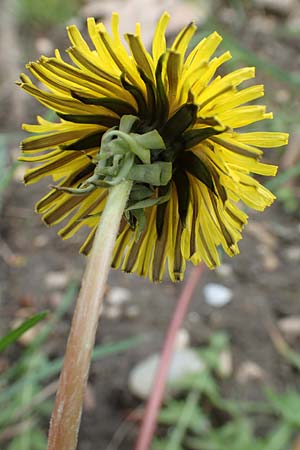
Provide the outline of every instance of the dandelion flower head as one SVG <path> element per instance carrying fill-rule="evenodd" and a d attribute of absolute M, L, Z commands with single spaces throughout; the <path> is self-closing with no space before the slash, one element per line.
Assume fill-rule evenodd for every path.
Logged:
<path fill-rule="evenodd" d="M 152 281 L 161 281 L 167 265 L 170 278 L 174 281 L 183 279 L 187 260 L 197 264 L 203 260 L 210 269 L 220 264 L 218 246 L 231 256 L 238 254 L 238 243 L 248 215 L 237 205 L 240 201 L 249 207 L 261 211 L 272 203 L 275 197 L 251 175 L 272 176 L 276 174 L 276 166 L 262 162 L 262 148 L 277 147 L 287 143 L 287 134 L 276 132 L 244 132 L 242 128 L 259 121 L 273 118 L 264 106 L 252 102 L 263 96 L 263 85 L 257 85 L 241 88 L 242 83 L 254 77 L 254 67 L 244 67 L 222 76 L 218 74 L 219 67 L 231 58 L 229 51 L 213 56 L 222 39 L 216 32 L 203 39 L 188 53 L 187 49 L 197 27 L 192 23 L 181 30 L 171 45 L 167 48 L 165 36 L 169 15 L 165 12 L 159 20 L 154 34 L 151 53 L 143 45 L 139 23 L 134 34 L 125 34 L 127 45 L 123 44 L 118 31 L 118 15 L 113 13 L 110 33 L 92 18 L 87 21 L 91 44 L 87 43 L 76 26 L 69 26 L 67 31 L 72 45 L 67 51 L 70 61 L 66 62 L 57 49 L 54 57 L 42 57 L 36 62 L 29 63 L 27 68 L 38 83 L 34 84 L 29 76 L 22 74 L 20 86 L 43 105 L 55 112 L 58 120 L 51 122 L 39 116 L 36 124 L 23 124 L 24 129 L 32 134 L 22 142 L 22 161 L 38 163 L 25 174 L 25 184 L 33 183 L 48 175 L 58 184 L 36 204 L 36 211 L 41 214 L 45 223 L 50 226 L 67 219 L 59 233 L 63 239 L 70 238 L 83 226 L 88 226 L 88 233 L 80 251 L 86 254 L 90 251 L 106 200 L 109 186 L 93 184 L 101 142 L 109 130 L 121 130 L 125 123 L 130 124 L 130 132 L 137 148 L 133 159 L 137 169 L 128 172 L 134 182 L 121 223 L 113 254 L 112 265 L 127 272 L 149 277 Z M 113 163 L 124 157 L 119 156 Z"/>

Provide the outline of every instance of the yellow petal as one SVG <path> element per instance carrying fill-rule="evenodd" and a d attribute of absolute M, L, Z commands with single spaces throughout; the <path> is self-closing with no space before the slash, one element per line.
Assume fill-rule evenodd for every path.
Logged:
<path fill-rule="evenodd" d="M 91 193 L 85 197 L 84 202 L 82 202 L 78 210 L 72 217 L 69 221 L 67 225 L 62 228 L 59 232 L 59 234 L 63 239 L 67 239 L 71 237 L 83 226 L 87 226 L 92 227 L 98 223 L 100 219 L 100 215 L 104 208 L 106 199 L 108 192 L 106 189 L 97 188 Z"/>
<path fill-rule="evenodd" d="M 287 133 L 273 132 L 252 132 L 248 133 L 235 133 L 235 139 L 239 142 L 254 145 L 265 148 L 272 147 L 279 147 L 287 144 L 289 135 Z"/>
<path fill-rule="evenodd" d="M 151 57 L 145 48 L 139 36 L 131 34 L 126 34 L 125 36 L 127 41 L 129 45 L 133 56 L 136 62 L 138 67 L 142 69 L 150 80 L 155 81 L 154 72 L 154 65 Z"/>
<path fill-rule="evenodd" d="M 55 111 L 67 114 L 78 114 L 79 110 L 82 113 L 99 114 L 104 113 L 108 110 L 106 108 L 98 107 L 91 105 L 85 105 L 78 101 L 71 98 L 61 96 L 43 91 L 32 85 L 26 84 L 22 85 L 22 87 L 24 90 L 37 99 L 40 103 L 49 108 Z"/>
<path fill-rule="evenodd" d="M 247 106 L 242 106 L 226 111 L 218 113 L 219 120 L 228 126 L 228 127 L 233 128 L 240 128 L 261 120 L 274 118 L 272 113 L 266 113 L 266 107 L 258 105 L 251 105 Z"/>
<path fill-rule="evenodd" d="M 188 46 L 197 28 L 195 24 L 191 23 L 188 25 L 179 32 L 174 41 L 172 45 L 171 50 L 172 50 L 181 54 L 184 56 Z"/>
<path fill-rule="evenodd" d="M 160 56 L 166 51 L 166 43 L 165 34 L 166 28 L 170 19 L 170 15 L 166 12 L 164 12 L 158 21 L 154 35 L 152 46 L 152 52 L 154 64 L 156 65 Z"/>
<path fill-rule="evenodd" d="M 222 40 L 222 38 L 217 32 L 213 32 L 212 34 L 207 37 L 202 39 L 198 45 L 193 49 L 189 55 L 186 60 L 185 67 L 192 70 L 202 62 L 204 61 L 208 61 L 215 52 Z"/>
<path fill-rule="evenodd" d="M 109 52 L 104 42 L 104 34 L 107 40 L 107 33 L 103 25 L 103 30 L 101 34 L 99 32 L 99 25 L 97 28 L 96 23 L 94 18 L 88 18 L 87 22 L 89 34 L 97 52 L 99 59 L 99 64 L 104 66 L 108 71 L 114 73 L 117 77 L 120 73 L 120 69 L 112 56 L 112 53 Z"/>
<path fill-rule="evenodd" d="M 204 108 L 203 113 L 207 110 L 212 114 L 218 115 L 223 112 L 228 111 L 241 105 L 257 99 L 264 95 L 264 85 L 256 85 L 242 90 L 234 93 L 230 92 L 218 98 L 216 98 L 214 103 L 207 106 L 209 107 Z"/>
<path fill-rule="evenodd" d="M 96 133 L 100 133 L 104 128 L 99 126 L 91 125 L 87 125 L 83 127 L 80 123 L 78 127 L 76 125 L 72 127 L 65 127 L 65 129 L 59 132 L 48 133 L 41 136 L 35 136 L 27 138 L 22 141 L 21 148 L 23 152 L 41 150 L 54 147 L 61 144 L 66 144 L 88 135 Z"/>

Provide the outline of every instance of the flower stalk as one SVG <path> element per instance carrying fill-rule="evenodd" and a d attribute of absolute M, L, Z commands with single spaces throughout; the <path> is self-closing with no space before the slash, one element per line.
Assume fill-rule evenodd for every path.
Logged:
<path fill-rule="evenodd" d="M 86 386 L 98 322 L 101 311 L 107 278 L 111 262 L 112 254 L 120 223 L 132 185 L 132 181 L 124 181 L 110 189 L 105 208 L 102 214 L 100 225 L 97 230 L 85 273 L 82 282 L 82 286 L 78 297 L 66 350 L 63 368 L 61 374 L 54 408 L 50 424 L 48 450 L 72 450 L 76 448 L 81 415 L 84 392 Z"/>

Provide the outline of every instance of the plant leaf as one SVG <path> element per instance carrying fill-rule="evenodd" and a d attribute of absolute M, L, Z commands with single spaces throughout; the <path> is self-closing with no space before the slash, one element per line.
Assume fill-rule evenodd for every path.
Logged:
<path fill-rule="evenodd" d="M 47 316 L 48 312 L 49 311 L 44 311 L 37 314 L 26 320 L 18 327 L 10 332 L 0 340 L 0 352 L 4 350 L 10 345 L 19 339 L 23 334 L 42 320 Z"/>

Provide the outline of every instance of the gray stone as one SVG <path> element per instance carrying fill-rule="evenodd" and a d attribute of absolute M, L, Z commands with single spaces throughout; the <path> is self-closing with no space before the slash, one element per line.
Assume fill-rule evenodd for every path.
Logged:
<path fill-rule="evenodd" d="M 159 354 L 155 353 L 137 364 L 130 372 L 128 384 L 130 392 L 141 399 L 145 400 L 149 397 L 151 390 L 158 366 L 159 360 Z M 197 372 L 201 372 L 204 368 L 204 364 L 198 355 L 197 352 L 190 348 L 186 348 L 175 351 L 170 366 L 167 381 L 167 392 L 169 391 L 173 383 L 188 374 Z"/>
<path fill-rule="evenodd" d="M 131 297 L 131 291 L 128 289 L 121 287 L 112 287 L 107 294 L 106 301 L 106 302 L 110 304 L 110 305 L 119 306 L 129 301 Z"/>

